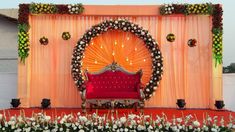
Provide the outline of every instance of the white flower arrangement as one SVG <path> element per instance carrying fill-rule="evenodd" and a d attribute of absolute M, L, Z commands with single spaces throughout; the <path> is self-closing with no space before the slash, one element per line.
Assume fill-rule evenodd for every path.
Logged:
<path fill-rule="evenodd" d="M 67 5 L 69 13 L 72 14 L 79 14 L 83 12 L 84 8 L 81 4 L 71 4 Z"/>
<path fill-rule="evenodd" d="M 0 131 L 12 131 L 19 132 L 23 131 L 26 132 L 35 131 L 46 132 L 69 131 L 74 131 L 83 132 L 88 131 L 92 132 L 99 131 L 117 131 L 121 132 L 136 131 L 144 131 L 149 132 L 156 131 L 154 132 L 167 131 L 172 131 L 176 132 L 185 131 L 196 131 L 194 132 L 207 131 L 218 132 L 222 131 L 231 132 L 235 130 L 235 122 L 234 118 L 230 115 L 229 117 L 229 121 L 225 124 L 223 116 L 220 121 L 216 120 L 219 118 L 217 116 L 213 117 L 213 118 L 207 115 L 206 119 L 204 119 L 202 125 L 197 119 L 191 115 L 170 119 L 172 120 L 167 119 L 166 115 L 162 113 L 162 116 L 156 116 L 156 119 L 153 119 L 152 115 L 145 115 L 139 114 L 141 115 L 132 114 L 120 116 L 116 113 L 116 118 L 112 115 L 107 114 L 100 116 L 95 113 L 90 115 L 72 114 L 65 115 L 61 117 L 53 117 L 49 116 L 44 113 L 37 113 L 30 117 L 26 117 L 23 115 L 18 116 L 14 116 L 7 118 L 5 114 L 0 114 Z"/>
<path fill-rule="evenodd" d="M 164 4 L 164 14 L 167 15 L 173 14 L 174 8 L 172 4 Z"/>

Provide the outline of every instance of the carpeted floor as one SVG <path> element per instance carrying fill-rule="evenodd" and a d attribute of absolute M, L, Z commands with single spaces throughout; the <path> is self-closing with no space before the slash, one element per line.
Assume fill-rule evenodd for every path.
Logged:
<path fill-rule="evenodd" d="M 206 115 L 210 115 L 211 117 L 218 116 L 219 121 L 220 120 L 222 116 L 226 122 L 227 121 L 229 120 L 229 116 L 232 115 L 234 118 L 235 116 L 235 112 L 230 111 L 226 110 L 222 110 L 220 111 L 216 110 L 204 109 L 188 109 L 182 110 L 171 108 L 145 108 L 144 110 L 144 114 L 148 115 L 152 115 L 153 118 L 157 117 L 155 116 L 157 115 L 161 116 L 163 112 L 167 117 L 168 119 L 172 119 L 175 115 L 175 117 L 180 117 L 185 116 L 191 114 L 193 117 L 198 119 L 198 121 L 202 122 L 204 117 L 206 117 Z M 32 116 L 33 113 L 45 112 L 46 114 L 51 116 L 54 117 L 55 115 L 60 116 L 64 115 L 65 114 L 69 114 L 71 113 L 76 114 L 79 112 L 81 112 L 81 109 L 77 108 L 50 108 L 46 109 L 36 108 L 18 108 L 16 109 L 10 109 L 0 110 L 1 115 L 2 114 L 5 113 L 7 117 L 18 115 L 21 113 L 23 113 L 28 117 Z M 128 115 L 126 114 L 132 113 L 139 114 L 140 112 L 140 110 L 135 111 L 134 109 L 118 109 L 116 110 L 115 111 L 115 116 L 117 112 L 119 116 Z M 110 113 L 110 110 L 106 109 L 97 109 L 99 110 L 93 109 L 91 112 L 88 108 L 86 113 L 90 114 L 98 112 L 99 115 Z"/>

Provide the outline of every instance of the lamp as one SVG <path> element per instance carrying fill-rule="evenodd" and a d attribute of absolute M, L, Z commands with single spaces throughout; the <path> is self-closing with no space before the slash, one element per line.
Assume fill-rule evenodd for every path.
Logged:
<path fill-rule="evenodd" d="M 43 100 L 42 98 L 41 107 L 44 108 L 42 109 L 47 108 L 51 105 L 50 99 L 48 99 L 44 98 Z"/>
<path fill-rule="evenodd" d="M 178 105 L 179 109 L 184 109 L 184 108 L 186 104 L 185 100 L 183 99 L 177 99 L 177 103 L 176 104 Z"/>
<path fill-rule="evenodd" d="M 222 109 L 225 105 L 223 100 L 216 100 L 215 103 L 216 108 L 218 109 Z"/>
<path fill-rule="evenodd" d="M 12 99 L 11 103 L 10 103 L 14 109 L 15 108 L 16 108 L 21 104 L 20 99 L 16 98 Z"/>

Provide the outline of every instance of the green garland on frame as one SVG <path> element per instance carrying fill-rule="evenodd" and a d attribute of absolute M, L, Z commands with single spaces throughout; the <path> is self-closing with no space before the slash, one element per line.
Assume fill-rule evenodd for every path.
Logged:
<path fill-rule="evenodd" d="M 176 14 L 191 15 L 211 15 L 212 17 L 212 32 L 213 36 L 212 43 L 212 49 L 213 57 L 215 60 L 215 66 L 216 68 L 217 64 L 222 64 L 223 60 L 222 62 L 223 55 L 222 57 L 223 38 L 223 22 L 222 24 L 223 17 L 222 19 L 223 12 L 222 8 L 220 4 L 215 4 L 207 3 L 205 4 L 166 4 L 160 7 L 160 14 L 163 15 L 172 15 Z"/>
<path fill-rule="evenodd" d="M 29 53 L 29 35 L 28 30 L 29 28 L 27 24 L 19 24 L 18 27 L 19 31 L 18 32 L 18 54 L 20 58 L 20 60 L 24 63 L 25 63 L 25 59 L 28 57 Z"/>

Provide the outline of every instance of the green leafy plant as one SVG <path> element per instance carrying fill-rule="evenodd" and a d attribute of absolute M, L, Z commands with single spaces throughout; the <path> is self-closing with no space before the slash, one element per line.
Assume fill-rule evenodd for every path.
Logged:
<path fill-rule="evenodd" d="M 29 32 L 28 34 L 29 26 L 26 24 L 19 24 L 18 27 L 18 54 L 20 58 L 21 62 L 25 63 L 25 59 L 28 57 L 29 53 Z"/>
<path fill-rule="evenodd" d="M 30 13 L 35 14 L 52 14 L 57 12 L 58 10 L 56 5 L 52 4 L 48 4 L 36 3 L 32 3 L 31 5 L 30 3 L 29 9 Z"/>

